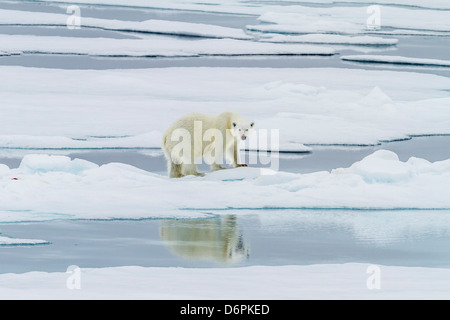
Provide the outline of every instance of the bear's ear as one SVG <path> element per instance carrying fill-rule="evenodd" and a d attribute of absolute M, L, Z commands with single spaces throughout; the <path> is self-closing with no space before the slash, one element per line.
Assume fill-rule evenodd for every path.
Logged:
<path fill-rule="evenodd" d="M 254 122 L 251 122 L 250 125 L 250 127 L 253 127 L 254 126 Z"/>
<path fill-rule="evenodd" d="M 233 128 L 235 128 L 237 124 L 234 122 L 232 124 Z"/>

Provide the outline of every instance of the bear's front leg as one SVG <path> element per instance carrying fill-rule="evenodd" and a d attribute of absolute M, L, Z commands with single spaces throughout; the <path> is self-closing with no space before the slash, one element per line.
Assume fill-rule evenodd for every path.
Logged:
<path fill-rule="evenodd" d="M 235 141 L 233 145 L 233 164 L 235 168 L 240 167 L 248 167 L 248 165 L 246 164 L 241 163 L 240 155 L 239 142 L 237 141 Z"/>

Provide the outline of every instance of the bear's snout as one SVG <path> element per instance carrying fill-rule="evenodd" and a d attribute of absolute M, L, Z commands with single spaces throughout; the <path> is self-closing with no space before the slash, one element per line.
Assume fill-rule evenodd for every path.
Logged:
<path fill-rule="evenodd" d="M 246 136 L 242 136 L 241 138 L 242 140 L 246 140 L 247 137 Z"/>

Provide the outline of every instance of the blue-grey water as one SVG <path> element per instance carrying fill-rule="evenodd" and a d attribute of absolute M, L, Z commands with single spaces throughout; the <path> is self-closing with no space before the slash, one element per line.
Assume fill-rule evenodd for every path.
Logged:
<path fill-rule="evenodd" d="M 44 238 L 52 243 L 45 245 L 0 247 L 0 273 L 14 272 L 19 273 L 36 270 L 43 271 L 65 271 L 68 266 L 75 265 L 84 268 L 135 265 L 150 267 L 230 267 L 256 265 L 295 265 L 358 262 L 385 265 L 435 267 L 450 268 L 450 257 L 448 250 L 450 243 L 450 211 L 380 211 L 336 210 L 256 210 L 252 212 L 229 211 L 203 219 L 182 220 L 97 221 L 57 221 L 42 223 L 2 224 L 0 230 L 5 235 L 17 237 Z"/>
<path fill-rule="evenodd" d="M 14 238 L 43 239 L 51 243 L 44 245 L 22 246 L 0 246 L 0 273 L 36 271 L 65 271 L 70 264 L 82 267 L 105 267 L 131 265 L 148 266 L 219 267 L 359 262 L 390 265 L 438 267 L 450 267 L 450 211 L 396 210 L 392 211 L 334 210 L 231 210 L 219 212 L 210 212 L 205 219 L 188 219 L 170 220 L 158 219 L 106 221 L 85 220 L 30 223 L 0 224 L 0 235 Z M 338 54 L 331 57 L 296 56 L 248 57 L 142 58 L 103 58 L 87 56 L 29 54 L 0 57 L 0 65 L 10 65 L 51 68 L 76 69 L 147 68 L 180 66 L 301 68 L 308 67 L 333 67 L 422 72 L 450 76 L 450 68 L 402 66 L 379 64 L 358 64 L 341 61 L 339 55 L 360 53 L 361 47 L 340 47 L 336 48 Z M 346 167 L 379 149 L 393 150 L 404 161 L 413 156 L 435 161 L 450 159 L 450 136 L 433 136 L 429 137 L 416 137 L 409 140 L 385 143 L 375 146 L 312 146 L 312 152 L 305 154 L 280 154 L 279 170 L 303 173 Z M 24 154 L 39 152 L 62 154 L 91 161 L 101 165 L 110 162 L 122 162 L 153 172 L 165 174 L 165 162 L 160 150 L 0 150 L 0 162 L 17 168 Z M 246 24 L 258 24 L 255 16 L 218 14 L 164 10 L 147 10 L 98 6 L 83 6 L 83 16 L 90 17 L 129 20 L 160 19 L 214 24 L 228 27 L 243 28 Z M 448 59 L 449 36 L 403 37 L 396 46 L 369 48 L 378 54 L 401 55 L 420 58 Z M 0 26 L 0 34 L 22 34 L 56 36 L 124 38 L 136 38 L 134 33 L 84 28 L 72 31 L 62 27 L 28 26 Z M 0 9 L 28 10 L 42 12 L 64 13 L 63 7 L 49 3 L 23 2 L 0 2 Z"/>
<path fill-rule="evenodd" d="M 406 161 L 411 157 L 422 158 L 432 162 L 450 159 L 450 135 L 438 135 L 414 137 L 408 140 L 385 142 L 372 146 L 337 146 L 311 145 L 312 151 L 304 153 L 281 153 L 277 155 L 279 165 L 276 170 L 298 173 L 307 173 L 319 171 L 329 171 L 336 168 L 345 168 L 378 150 L 383 149 L 395 152 L 401 161 Z M 113 162 L 125 163 L 150 172 L 161 174 L 165 174 L 166 164 L 163 153 L 161 149 L 150 149 L 146 150 L 136 149 L 52 150 L 42 150 L 36 149 L 26 150 L 0 149 L 0 163 L 6 164 L 11 168 L 18 168 L 24 155 L 28 153 L 42 153 L 68 156 L 73 159 L 77 158 L 86 160 L 101 165 Z M 264 164 L 271 161 L 275 155 L 268 153 L 259 153 L 256 158 L 260 160 L 254 165 L 269 168 L 272 164 Z M 248 152 L 242 152 L 242 158 L 248 160 L 250 157 Z M 199 168 L 203 171 L 209 170 L 209 166 L 201 164 Z"/>

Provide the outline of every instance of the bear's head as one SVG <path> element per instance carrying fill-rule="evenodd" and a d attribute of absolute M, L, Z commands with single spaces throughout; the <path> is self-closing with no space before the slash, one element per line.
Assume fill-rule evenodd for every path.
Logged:
<path fill-rule="evenodd" d="M 231 134 L 235 137 L 242 140 L 246 140 L 249 135 L 251 134 L 254 129 L 254 122 L 240 121 L 239 122 L 235 121 L 237 122 L 232 122 L 231 130 Z"/>

